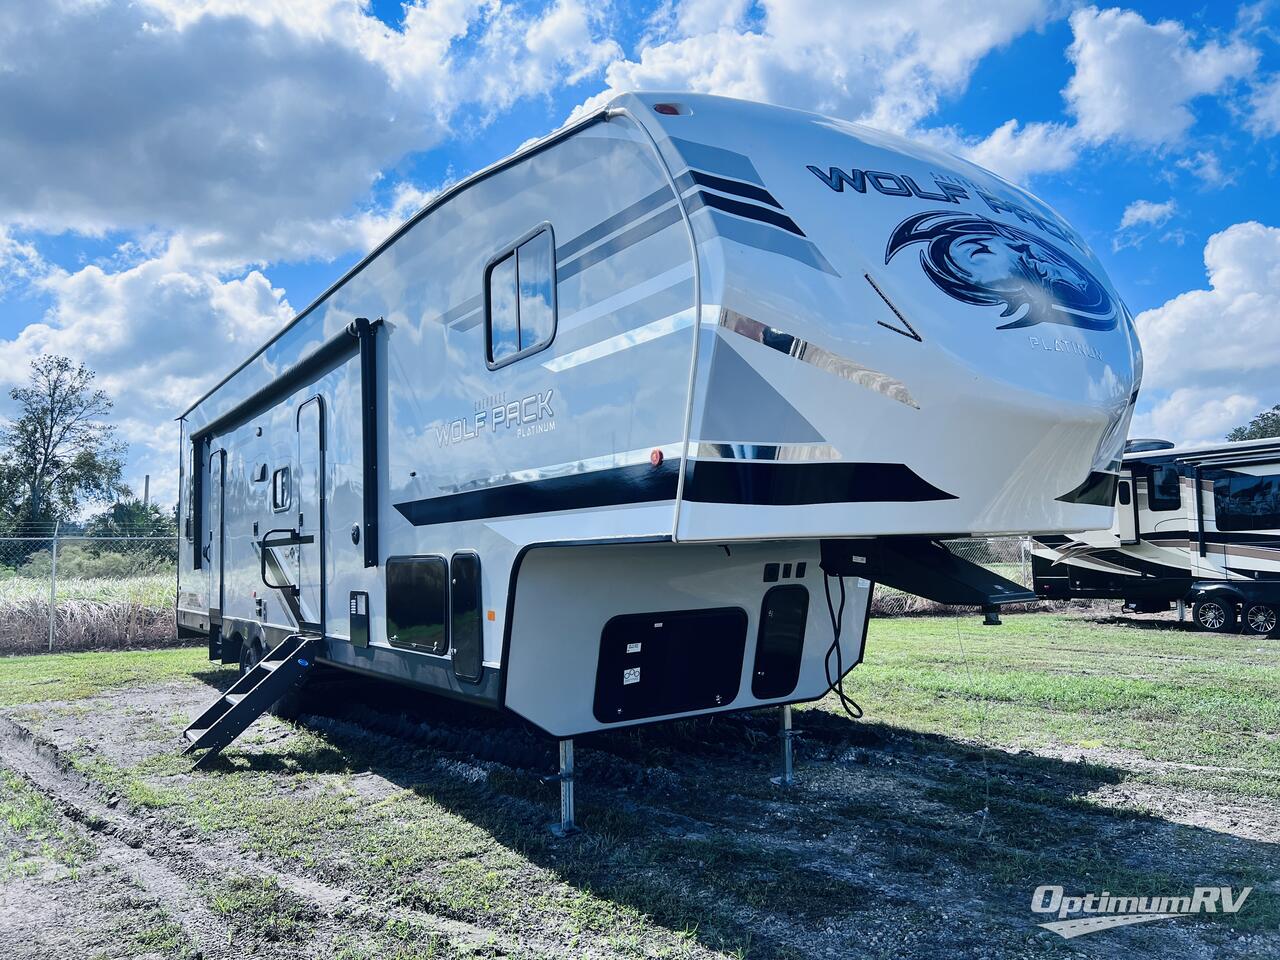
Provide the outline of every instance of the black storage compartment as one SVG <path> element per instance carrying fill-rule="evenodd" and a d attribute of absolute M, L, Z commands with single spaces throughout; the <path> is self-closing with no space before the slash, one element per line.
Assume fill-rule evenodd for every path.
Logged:
<path fill-rule="evenodd" d="M 594 717 L 603 724 L 726 706 L 737 697 L 745 652 L 747 614 L 739 607 L 624 615 L 611 618 L 602 632 L 594 702 Z"/>
<path fill-rule="evenodd" d="M 446 653 L 446 615 L 448 599 L 448 567 L 443 557 L 395 557 L 388 559 L 385 570 L 387 633 L 391 644 L 438 654 Z"/>
<path fill-rule="evenodd" d="M 772 587 L 766 594 L 762 606 L 752 680 L 752 694 L 758 699 L 772 699 L 787 696 L 793 692 L 798 682 L 809 599 L 806 587 L 796 584 Z"/>

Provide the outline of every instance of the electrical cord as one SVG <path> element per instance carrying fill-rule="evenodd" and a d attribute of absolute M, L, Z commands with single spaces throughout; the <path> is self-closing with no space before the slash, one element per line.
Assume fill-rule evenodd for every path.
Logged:
<path fill-rule="evenodd" d="M 838 611 L 833 602 L 830 584 L 832 576 L 823 571 L 824 590 L 828 611 L 831 619 L 833 639 L 824 659 L 824 667 L 829 690 L 837 693 L 842 708 L 853 719 L 857 720 L 863 717 L 863 709 L 844 692 L 843 685 L 845 673 L 843 663 L 843 655 L 840 643 L 846 599 L 845 580 L 843 576 L 838 577 L 840 601 Z M 831 665 L 833 654 L 836 662 L 836 672 L 833 680 Z"/>

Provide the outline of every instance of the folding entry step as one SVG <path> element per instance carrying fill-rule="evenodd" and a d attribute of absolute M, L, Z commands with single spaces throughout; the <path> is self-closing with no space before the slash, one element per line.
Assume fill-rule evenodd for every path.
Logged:
<path fill-rule="evenodd" d="M 192 769 L 201 767 L 235 739 L 277 700 L 302 681 L 313 662 L 312 655 L 322 638 L 315 634 L 294 634 L 267 653 L 255 667 L 235 682 L 223 695 L 188 726 L 183 735 L 189 743 L 183 753 L 205 750 Z"/>

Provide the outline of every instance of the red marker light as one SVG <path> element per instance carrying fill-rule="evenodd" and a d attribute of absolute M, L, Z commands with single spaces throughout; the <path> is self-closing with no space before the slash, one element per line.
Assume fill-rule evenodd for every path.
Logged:
<path fill-rule="evenodd" d="M 670 103 L 657 103 L 653 108 L 656 113 L 663 115 L 675 116 L 680 114 L 680 109 L 678 105 Z"/>
<path fill-rule="evenodd" d="M 652 466 L 656 467 L 661 466 L 664 460 L 664 455 L 661 449 L 655 448 L 651 453 L 649 458 Z"/>

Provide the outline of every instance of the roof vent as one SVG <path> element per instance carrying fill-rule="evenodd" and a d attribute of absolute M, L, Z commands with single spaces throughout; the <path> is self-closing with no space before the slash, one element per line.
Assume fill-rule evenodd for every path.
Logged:
<path fill-rule="evenodd" d="M 1125 454 L 1147 452 L 1171 449 L 1176 445 L 1171 441 L 1160 439 L 1131 439 L 1126 442 L 1124 449 Z"/>

